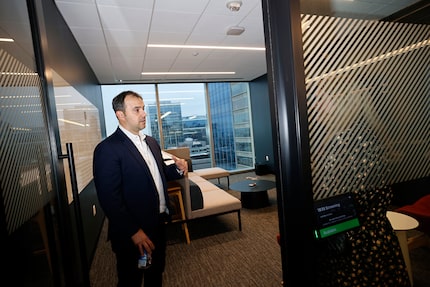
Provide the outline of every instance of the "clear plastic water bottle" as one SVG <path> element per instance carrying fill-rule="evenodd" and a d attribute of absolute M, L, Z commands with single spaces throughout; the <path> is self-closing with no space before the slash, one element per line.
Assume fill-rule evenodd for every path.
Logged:
<path fill-rule="evenodd" d="M 138 268 L 141 269 L 146 269 L 150 267 L 152 262 L 151 262 L 152 260 L 151 255 L 148 254 L 145 249 L 144 254 L 144 255 L 139 257 L 138 262 Z"/>

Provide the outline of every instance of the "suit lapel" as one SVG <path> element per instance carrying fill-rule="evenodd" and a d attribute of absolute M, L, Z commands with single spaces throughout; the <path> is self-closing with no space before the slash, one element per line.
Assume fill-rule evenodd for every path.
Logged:
<path fill-rule="evenodd" d="M 144 169 L 146 173 L 151 174 L 150 170 L 146 162 L 143 158 L 138 149 L 135 145 L 127 136 L 127 135 L 118 128 L 116 132 L 118 135 L 119 139 L 123 142 L 125 147 L 130 150 L 132 156 L 131 157 L 139 163 Z M 166 183 L 166 179 L 163 170 L 162 164 L 162 160 L 163 159 L 158 156 L 158 147 L 157 147 L 155 142 L 152 138 L 146 141 L 149 147 L 149 148 L 155 159 L 164 185 L 165 181 Z M 155 186 L 155 181 L 154 183 L 154 188 Z"/>
<path fill-rule="evenodd" d="M 135 145 L 122 131 L 118 128 L 117 130 L 120 141 L 122 141 L 125 147 L 130 151 L 132 159 L 137 161 L 144 169 L 146 172 L 150 174 L 150 172 L 149 168 L 147 164 L 140 153 L 138 149 Z"/>

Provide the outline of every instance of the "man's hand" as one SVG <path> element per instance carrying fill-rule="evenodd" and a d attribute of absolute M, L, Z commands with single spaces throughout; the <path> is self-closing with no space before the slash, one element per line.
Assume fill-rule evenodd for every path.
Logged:
<path fill-rule="evenodd" d="M 186 160 L 175 157 L 177 156 L 172 156 L 172 158 L 177 168 L 185 175 L 188 173 L 188 165 Z"/>
<path fill-rule="evenodd" d="M 153 243 L 148 236 L 144 233 L 142 229 L 140 229 L 132 236 L 132 240 L 135 245 L 139 248 L 139 251 L 142 256 L 144 255 L 144 250 L 146 250 L 148 254 L 152 255 L 152 250 L 156 249 Z"/>

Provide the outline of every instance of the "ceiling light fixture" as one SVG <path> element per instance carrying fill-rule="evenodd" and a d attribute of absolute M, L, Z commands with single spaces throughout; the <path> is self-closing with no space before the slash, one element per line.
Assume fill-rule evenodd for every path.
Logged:
<path fill-rule="evenodd" d="M 240 10 L 242 3 L 242 1 L 230 1 L 226 3 L 227 8 L 231 11 L 234 12 L 236 12 Z"/>
<path fill-rule="evenodd" d="M 242 50 L 261 51 L 265 51 L 265 47 L 259 48 L 261 47 L 246 47 L 226 46 L 216 46 L 196 45 L 179 45 L 159 44 L 148 44 L 147 47 L 150 48 L 169 48 L 196 49 L 210 49 L 231 50 Z"/>
<path fill-rule="evenodd" d="M 0 38 L 0 42 L 13 42 L 15 41 L 11 38 Z"/>
<path fill-rule="evenodd" d="M 140 74 L 145 75 L 232 75 L 236 73 L 234 72 L 143 72 Z"/>
<path fill-rule="evenodd" d="M 233 27 L 229 27 L 227 31 L 227 35 L 232 35 L 237 36 L 242 34 L 245 30 L 245 28 L 244 27 L 236 26 L 231 26 Z"/>

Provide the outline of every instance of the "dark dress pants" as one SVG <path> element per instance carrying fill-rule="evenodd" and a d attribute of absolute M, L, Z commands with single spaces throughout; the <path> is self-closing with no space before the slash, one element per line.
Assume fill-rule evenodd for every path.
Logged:
<path fill-rule="evenodd" d="M 118 287 L 142 287 L 142 278 L 144 282 L 144 287 L 162 287 L 162 275 L 164 271 L 166 251 L 166 227 L 164 222 L 160 222 L 158 229 L 154 233 L 155 235 L 151 239 L 155 246 L 155 248 L 152 253 L 152 266 L 144 270 L 138 268 L 137 265 L 140 254 L 138 249 L 131 240 L 126 242 L 112 242 L 112 248 L 116 256 L 117 263 Z"/>

